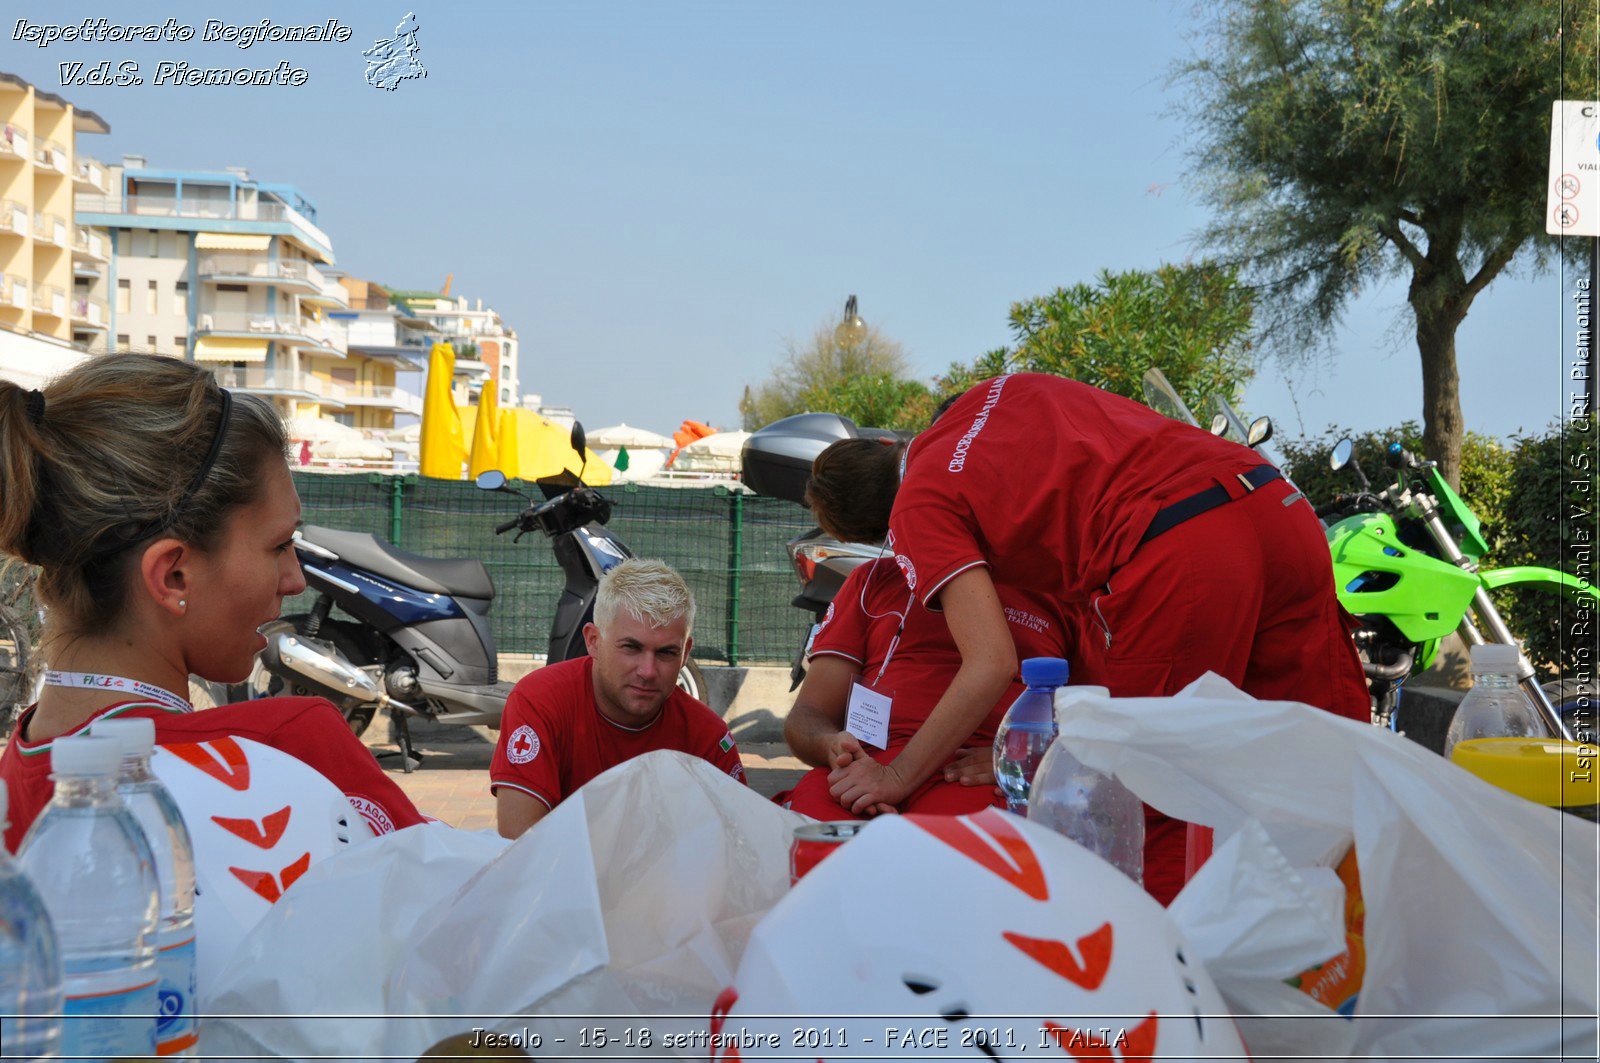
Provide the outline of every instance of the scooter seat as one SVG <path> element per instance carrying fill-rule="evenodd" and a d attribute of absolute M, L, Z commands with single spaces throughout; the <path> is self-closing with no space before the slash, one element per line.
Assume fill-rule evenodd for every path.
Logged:
<path fill-rule="evenodd" d="M 347 563 L 420 591 L 489 601 L 496 595 L 493 582 L 484 564 L 475 558 L 441 559 L 410 553 L 368 533 L 339 531 L 306 524 L 300 531 L 306 541 L 334 552 Z"/>

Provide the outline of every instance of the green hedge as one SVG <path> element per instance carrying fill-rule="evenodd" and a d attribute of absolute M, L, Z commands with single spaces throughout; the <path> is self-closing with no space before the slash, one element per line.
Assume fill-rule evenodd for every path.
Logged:
<path fill-rule="evenodd" d="M 1469 431 L 1463 437 L 1461 495 L 1482 521 L 1491 552 L 1481 561 L 1485 569 L 1530 564 L 1557 569 L 1596 582 L 1588 547 L 1596 536 L 1595 506 L 1583 503 L 1593 497 L 1596 437 L 1587 420 L 1553 425 L 1540 435 L 1514 436 L 1507 442 Z M 1358 433 L 1332 426 L 1316 437 L 1280 444 L 1290 476 L 1315 505 L 1359 488 L 1353 469 L 1331 471 L 1327 460 L 1335 442 L 1347 436 L 1354 441 L 1356 458 L 1377 491 L 1392 482 L 1392 472 L 1383 462 L 1387 446 L 1396 440 L 1414 453 L 1422 453 L 1420 426 L 1410 420 L 1392 429 Z M 1537 665 L 1567 674 L 1593 671 L 1594 624 L 1585 629 L 1577 607 L 1562 596 L 1538 592 L 1504 592 L 1495 599 L 1513 632 L 1525 640 L 1527 651 Z"/>

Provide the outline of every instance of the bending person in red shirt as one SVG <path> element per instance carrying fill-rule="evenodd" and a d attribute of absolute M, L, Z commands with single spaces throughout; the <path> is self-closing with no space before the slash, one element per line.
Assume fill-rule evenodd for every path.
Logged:
<path fill-rule="evenodd" d="M 1255 452 L 1088 385 L 1054 376 L 1018 374 L 987 380 L 968 391 L 902 452 L 870 440 L 838 441 L 817 458 L 807 495 L 821 527 L 844 540 L 873 542 L 891 533 L 896 556 L 923 603 L 942 610 L 961 656 L 961 668 L 917 735 L 890 764 L 858 760 L 849 765 L 851 808 L 898 803 L 946 762 L 1013 678 L 1017 658 L 1003 613 L 1002 590 L 1021 587 L 1044 595 L 1080 621 L 1083 635 L 1071 660 L 1074 681 L 1108 687 L 1117 696 L 1171 695 L 1210 670 L 1259 698 L 1297 700 L 1358 720 L 1370 712 L 1362 670 L 1334 592 L 1327 542 L 1310 506 Z M 1147 831 L 1146 886 L 1159 900 L 1168 901 L 1182 882 L 1182 826 L 1152 813 Z"/>
<path fill-rule="evenodd" d="M 515 839 L 592 778 L 629 759 L 656 750 L 675 750 L 702 758 L 734 778 L 745 780 L 739 753 L 725 722 L 715 712 L 677 687 L 677 677 L 693 645 L 694 597 L 679 574 L 659 560 L 629 559 L 605 573 L 598 586 L 593 621 L 584 627 L 588 656 L 541 667 L 518 682 L 508 698 L 490 771 L 491 791 L 496 797 L 497 826 L 502 836 Z"/>
<path fill-rule="evenodd" d="M 250 737 L 295 756 L 331 779 L 380 834 L 425 819 L 383 771 L 329 702 L 310 698 L 264 699 L 195 713 L 187 701 L 189 674 L 224 684 L 244 681 L 264 641 L 256 629 L 279 616 L 282 599 L 306 587 L 291 543 L 301 511 L 286 459 L 287 442 L 282 423 L 270 404 L 249 395 L 232 396 L 196 364 L 154 355 L 111 355 L 91 359 L 34 391 L 0 380 L 0 553 L 38 567 L 37 592 L 47 611 L 41 651 L 51 670 L 38 703 L 21 714 L 0 762 L 0 776 L 10 793 L 10 826 L 4 844 L 13 851 L 54 790 L 49 778 L 51 743 L 107 715 L 153 716 L 158 744 L 198 742 L 226 736 Z"/>
<path fill-rule="evenodd" d="M 844 804 L 850 782 L 845 770 L 854 759 L 866 757 L 884 765 L 892 762 L 917 734 L 960 666 L 961 658 L 942 616 L 918 601 L 902 570 L 887 557 L 856 568 L 836 595 L 812 643 L 806 678 L 785 722 L 785 737 L 795 755 L 815 768 L 797 783 L 785 803 L 790 809 L 820 820 L 863 818 Z M 862 809 L 863 814 L 895 811 L 950 815 L 971 814 L 1000 801 L 993 784 L 993 744 L 997 727 L 1024 685 L 1015 677 L 964 742 L 961 750 L 898 803 Z M 1067 635 L 1051 604 L 1038 596 L 1008 589 L 1004 593 L 1004 614 L 1020 657 L 1065 656 Z"/>

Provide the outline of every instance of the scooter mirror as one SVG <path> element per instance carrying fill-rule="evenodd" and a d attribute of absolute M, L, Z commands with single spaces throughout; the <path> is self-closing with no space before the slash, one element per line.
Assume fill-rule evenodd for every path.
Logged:
<path fill-rule="evenodd" d="M 1247 444 L 1251 447 L 1255 447 L 1268 441 L 1273 436 L 1273 427 L 1270 417 L 1262 416 L 1251 423 L 1248 431 Z"/>
<path fill-rule="evenodd" d="M 1353 442 L 1348 438 L 1343 438 L 1335 445 L 1331 453 L 1329 462 L 1331 470 L 1338 471 L 1349 463 L 1353 455 Z"/>
<path fill-rule="evenodd" d="M 488 491 L 499 491 L 507 485 L 507 478 L 504 473 L 498 470 L 488 470 L 479 474 L 475 480 L 475 485 L 480 489 Z"/>
<path fill-rule="evenodd" d="M 570 440 L 571 449 L 582 455 L 586 449 L 586 437 L 584 429 L 581 423 L 575 421 L 571 431 Z"/>
<path fill-rule="evenodd" d="M 1213 416 L 1209 428 L 1210 433 L 1218 437 L 1225 437 L 1228 427 L 1228 423 L 1226 417 L 1220 413 Z"/>

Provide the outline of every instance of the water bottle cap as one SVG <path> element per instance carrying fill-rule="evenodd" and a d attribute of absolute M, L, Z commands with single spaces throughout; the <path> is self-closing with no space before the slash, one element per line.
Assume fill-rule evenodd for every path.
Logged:
<path fill-rule="evenodd" d="M 152 754 L 155 742 L 155 728 L 153 719 L 146 717 L 131 717 L 98 720 L 91 724 L 89 733 L 93 736 L 107 738 L 117 743 L 122 758 L 135 757 L 148 757 Z"/>
<path fill-rule="evenodd" d="M 51 747 L 52 776 L 56 777 L 69 776 L 77 777 L 114 776 L 120 767 L 121 755 L 121 744 L 105 737 L 81 735 L 55 739 Z"/>
<path fill-rule="evenodd" d="M 1040 687 L 1063 686 L 1067 684 L 1069 675 L 1069 665 L 1065 659 L 1048 657 L 1037 657 L 1024 660 L 1021 664 L 1021 675 L 1025 684 L 1030 687 Z"/>
<path fill-rule="evenodd" d="M 1519 659 L 1519 651 L 1516 646 L 1505 644 L 1481 644 L 1470 647 L 1471 668 L 1474 673 L 1496 672 L 1516 670 Z"/>

